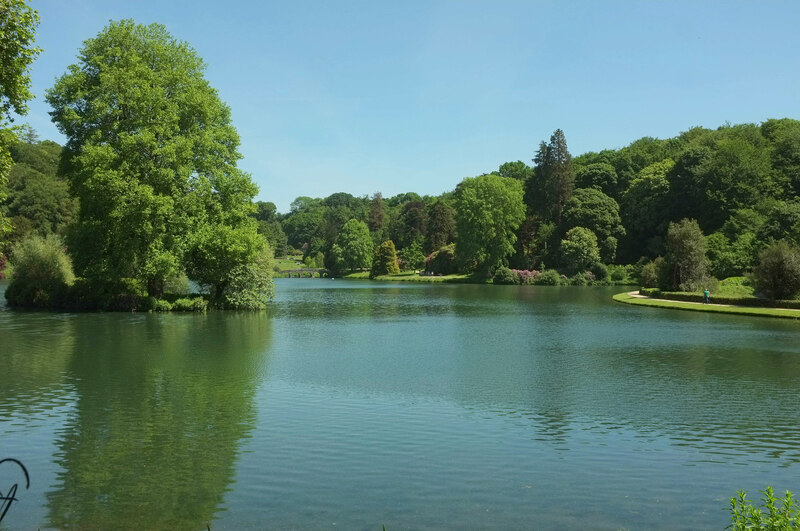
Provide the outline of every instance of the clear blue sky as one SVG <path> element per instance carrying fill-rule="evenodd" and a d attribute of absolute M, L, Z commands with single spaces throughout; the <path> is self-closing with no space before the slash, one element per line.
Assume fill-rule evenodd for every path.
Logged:
<path fill-rule="evenodd" d="M 296 196 L 324 197 L 340 190 L 359 196 L 381 191 L 385 197 L 408 191 L 434 195 L 450 190 L 462 179 L 493 170 L 505 161 L 522 160 L 529 164 L 538 144 L 558 128 L 563 129 L 572 155 L 623 146 L 642 136 L 666 138 L 697 125 L 713 128 L 726 123 L 760 122 L 769 118 L 800 117 L 800 1 L 470 1 L 333 1 L 33 0 L 41 18 L 37 42 L 44 50 L 31 70 L 36 98 L 26 119 L 45 140 L 66 141 L 50 122 L 43 94 L 75 59 L 82 42 L 98 33 L 112 19 L 132 18 L 139 23 L 161 22 L 177 38 L 189 42 L 208 65 L 206 77 L 230 108 L 242 141 L 240 165 L 260 186 L 259 200 L 273 201 L 283 213 Z"/>

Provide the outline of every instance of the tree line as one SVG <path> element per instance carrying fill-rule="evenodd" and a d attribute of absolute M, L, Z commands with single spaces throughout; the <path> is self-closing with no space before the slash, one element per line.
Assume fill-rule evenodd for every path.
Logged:
<path fill-rule="evenodd" d="M 402 268 L 492 275 L 499 267 L 539 273 L 549 268 L 574 276 L 589 272 L 595 277 L 607 275 L 608 265 L 630 265 L 638 281 L 646 265 L 644 279 L 670 289 L 689 289 L 710 275 L 719 278 L 739 276 L 753 270 L 772 243 L 781 242 L 792 252 L 800 243 L 800 121 L 786 118 L 767 120 L 760 124 L 724 125 L 715 129 L 696 127 L 669 139 L 641 138 L 624 147 L 570 156 L 564 131 L 556 130 L 547 142 L 542 141 L 529 162 L 510 161 L 491 172 L 463 179 L 454 189 L 437 196 L 421 196 L 411 192 L 384 199 L 381 193 L 358 197 L 340 192 L 324 198 L 297 197 L 288 213 L 278 214 L 270 203 L 261 230 L 281 252 L 300 251 L 307 262 L 336 271 L 370 268 L 373 255 L 355 248 L 378 248 L 384 241 L 391 241 Z M 691 273 L 685 263 L 676 274 L 676 265 L 693 245 L 703 249 Z M 665 259 L 673 270 L 649 276 Z"/>

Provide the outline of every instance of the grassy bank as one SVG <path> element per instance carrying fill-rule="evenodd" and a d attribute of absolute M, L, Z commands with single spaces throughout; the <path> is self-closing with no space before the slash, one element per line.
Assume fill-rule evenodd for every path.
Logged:
<path fill-rule="evenodd" d="M 796 310 L 776 308 L 767 308 L 736 306 L 728 306 L 690 302 L 635 297 L 627 293 L 621 293 L 613 296 L 613 300 L 621 303 L 662 308 L 692 311 L 733 314 L 751 316 L 796 319 L 800 319 L 800 310 Z"/>

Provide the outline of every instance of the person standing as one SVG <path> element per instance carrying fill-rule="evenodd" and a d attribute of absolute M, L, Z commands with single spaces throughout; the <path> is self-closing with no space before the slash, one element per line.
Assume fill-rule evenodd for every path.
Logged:
<path fill-rule="evenodd" d="M 710 293 L 709 290 L 704 288 L 703 294 L 704 298 L 704 304 L 709 304 L 710 297 Z"/>

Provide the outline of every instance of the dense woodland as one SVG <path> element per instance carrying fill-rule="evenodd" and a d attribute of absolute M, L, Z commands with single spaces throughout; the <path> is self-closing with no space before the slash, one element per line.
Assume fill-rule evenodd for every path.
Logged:
<path fill-rule="evenodd" d="M 257 223 L 257 229 L 278 255 L 301 253 L 308 266 L 339 272 L 371 268 L 376 247 L 390 240 L 401 269 L 427 269 L 436 273 L 468 272 L 489 277 L 501 266 L 537 273 L 552 268 L 568 276 L 590 272 L 592 277 L 605 276 L 604 265 L 633 264 L 638 277 L 650 261 L 668 255 L 668 226 L 684 220 L 696 220 L 707 260 L 707 274 L 721 279 L 751 272 L 763 251 L 775 240 L 794 246 L 800 244 L 800 121 L 789 119 L 771 119 L 759 124 L 725 125 L 713 130 L 696 127 L 667 140 L 644 137 L 625 147 L 571 157 L 563 131 L 557 131 L 534 152 L 530 165 L 520 161 L 505 162 L 495 171 L 463 180 L 454 189 L 437 196 L 421 196 L 412 192 L 385 198 L 379 192 L 361 197 L 342 192 L 323 198 L 297 197 L 288 213 L 278 213 L 273 203 L 258 201 L 250 215 Z M 14 226 L 6 250 L 29 234 L 65 234 L 77 216 L 78 202 L 57 170 L 61 148 L 51 141 L 38 141 L 30 130 L 25 139 L 14 147 L 8 197 L 1 207 Z M 680 280 L 667 279 L 665 287 L 679 288 Z M 680 241 L 693 241 L 689 227 Z"/>

